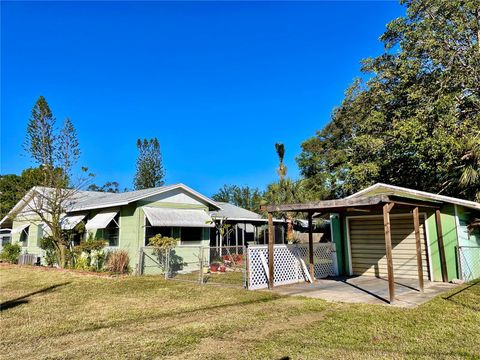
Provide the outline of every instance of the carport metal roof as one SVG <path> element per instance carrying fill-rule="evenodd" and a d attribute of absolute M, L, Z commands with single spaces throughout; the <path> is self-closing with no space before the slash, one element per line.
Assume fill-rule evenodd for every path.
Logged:
<path fill-rule="evenodd" d="M 370 207 L 377 207 L 383 204 L 390 203 L 412 207 L 416 207 L 439 208 L 442 202 L 435 200 L 431 200 L 427 201 L 411 197 L 394 195 L 378 195 L 376 196 L 370 196 L 351 198 L 347 198 L 335 200 L 325 200 L 321 201 L 298 204 L 269 205 L 265 207 L 266 211 L 270 213 L 273 212 L 323 212 L 340 211 L 350 209 Z"/>

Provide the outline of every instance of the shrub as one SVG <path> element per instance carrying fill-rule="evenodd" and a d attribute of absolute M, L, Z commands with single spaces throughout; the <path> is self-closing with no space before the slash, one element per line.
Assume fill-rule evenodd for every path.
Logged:
<path fill-rule="evenodd" d="M 18 258 L 21 252 L 21 248 L 19 244 L 12 244 L 6 243 L 8 244 L 3 245 L 3 249 L 1 253 L 0 252 L 0 257 L 1 259 L 10 263 L 14 264 L 18 263 Z"/>
<path fill-rule="evenodd" d="M 153 237 L 149 238 L 149 244 L 147 245 L 157 248 L 164 249 L 176 246 L 178 239 L 171 237 L 162 236 L 161 234 L 158 234 Z"/>
<path fill-rule="evenodd" d="M 106 240 L 102 239 L 94 239 L 90 237 L 88 240 L 82 242 L 77 246 L 75 246 L 72 253 L 74 260 L 74 268 L 79 269 L 97 271 L 102 269 L 104 264 L 105 256 L 103 249 L 107 244 Z"/>
<path fill-rule="evenodd" d="M 108 253 L 106 261 L 106 270 L 116 273 L 125 274 L 130 272 L 129 263 L 129 257 L 128 253 L 124 250 L 113 251 Z"/>
<path fill-rule="evenodd" d="M 167 249 L 175 247 L 178 241 L 178 239 L 171 237 L 162 236 L 161 233 L 149 238 L 149 244 L 147 245 L 154 247 L 153 254 L 155 254 L 157 257 L 159 265 L 165 273 L 167 270 Z"/>
<path fill-rule="evenodd" d="M 43 237 L 40 241 L 39 247 L 44 250 L 45 250 L 45 261 L 47 265 L 52 266 L 59 263 L 58 259 L 57 248 L 54 241 L 51 236 L 45 236 L 47 237 Z"/>

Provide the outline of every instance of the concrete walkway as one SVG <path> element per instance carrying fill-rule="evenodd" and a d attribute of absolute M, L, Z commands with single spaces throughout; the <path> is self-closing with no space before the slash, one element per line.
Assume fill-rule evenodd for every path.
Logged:
<path fill-rule="evenodd" d="M 388 305 L 388 284 L 386 279 L 364 276 L 359 276 L 355 277 L 343 277 L 317 280 L 311 284 L 306 282 L 276 287 L 272 290 L 283 295 L 302 296 L 323 299 L 329 301 L 333 301 L 357 303 L 378 304 Z M 391 305 L 402 307 L 414 307 L 423 303 L 431 299 L 437 295 L 456 286 L 455 284 L 436 282 L 426 282 L 423 293 L 418 290 L 418 281 L 414 279 L 395 279 L 395 302 Z"/>

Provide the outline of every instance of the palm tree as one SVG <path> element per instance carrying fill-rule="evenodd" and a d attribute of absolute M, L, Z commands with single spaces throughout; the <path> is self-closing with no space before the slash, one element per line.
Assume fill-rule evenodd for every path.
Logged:
<path fill-rule="evenodd" d="M 275 147 L 279 160 L 279 166 L 277 170 L 277 172 L 280 178 L 280 182 L 283 183 L 283 182 L 288 170 L 283 161 L 284 160 L 285 148 L 283 143 L 277 143 L 276 142 Z"/>
<path fill-rule="evenodd" d="M 478 133 L 470 137 L 465 141 L 465 149 L 464 154 L 461 159 L 464 163 L 462 166 L 462 173 L 459 182 L 461 187 L 465 189 L 472 188 L 474 192 L 475 199 L 480 202 L 480 133 Z"/>

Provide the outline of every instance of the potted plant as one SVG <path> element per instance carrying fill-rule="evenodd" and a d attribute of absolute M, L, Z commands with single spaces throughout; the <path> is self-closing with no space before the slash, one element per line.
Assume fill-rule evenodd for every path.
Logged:
<path fill-rule="evenodd" d="M 214 262 L 210 264 L 210 270 L 211 272 L 215 272 L 219 271 L 220 265 L 220 263 L 216 262 Z"/>
<path fill-rule="evenodd" d="M 226 270 L 226 266 L 224 265 L 220 265 L 219 268 L 220 273 L 221 272 L 225 272 Z"/>

